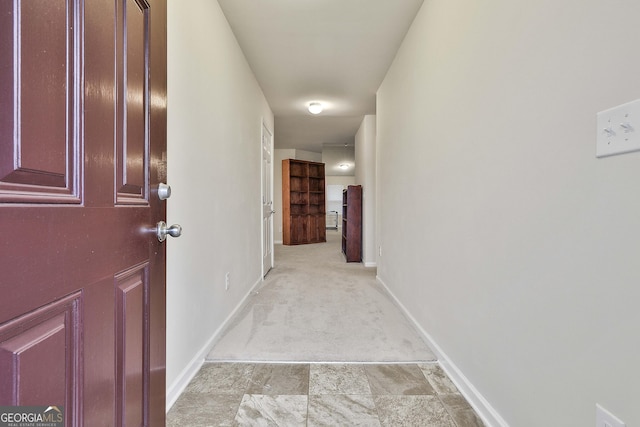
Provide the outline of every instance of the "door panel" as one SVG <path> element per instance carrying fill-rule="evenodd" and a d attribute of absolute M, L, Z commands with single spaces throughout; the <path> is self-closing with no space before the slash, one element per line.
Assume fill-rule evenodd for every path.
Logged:
<path fill-rule="evenodd" d="M 118 88 L 117 155 L 117 204 L 146 204 L 146 183 L 148 156 L 146 109 L 148 105 L 147 90 L 148 72 L 147 53 L 149 45 L 148 4 L 130 0 L 119 3 L 117 30 L 117 50 L 119 78 L 120 84 Z"/>
<path fill-rule="evenodd" d="M 318 243 L 326 241 L 326 217 L 322 214 L 308 215 L 309 223 L 309 241 L 312 243 Z"/>
<path fill-rule="evenodd" d="M 149 298 L 148 264 L 145 263 L 115 276 L 116 294 L 116 353 L 118 358 L 116 368 L 118 415 L 118 426 L 132 426 L 147 425 L 149 402 L 148 352 L 149 332 L 149 325 L 147 321 Z"/>
<path fill-rule="evenodd" d="M 77 110 L 82 108 L 81 85 L 81 71 L 74 59 L 82 54 L 81 31 L 71 23 L 80 20 L 81 12 L 75 3 L 61 0 L 42 2 L 3 2 L 0 6 L 0 63 L 9 65 L 2 69 L 3 77 L 0 83 L 0 138 L 3 142 L 0 146 L 0 201 L 22 201 L 30 203 L 79 203 L 80 165 L 78 122 Z M 49 70 L 46 74 L 42 73 L 43 69 Z"/>
<path fill-rule="evenodd" d="M 0 242 L 0 368 L 0 406 L 20 404 L 64 406 L 67 426 L 164 426 L 165 387 L 165 246 L 155 238 L 155 223 L 165 219 L 166 205 L 154 196 L 158 183 L 166 180 L 166 0 L 141 1 L 127 0 L 51 0 L 38 2 L 17 0 L 0 2 L 0 61 L 10 66 L 0 67 L 0 221 L 6 229 Z"/>
<path fill-rule="evenodd" d="M 308 240 L 308 221 L 307 219 L 308 215 L 290 215 L 291 231 L 290 229 L 291 237 L 291 244 L 297 244 L 306 243 Z"/>
<path fill-rule="evenodd" d="M 81 389 L 80 341 L 80 327 L 81 299 L 80 294 L 75 294 L 5 324 L 0 329 L 0 371 L 4 375 L 0 387 L 0 400 L 10 405 L 40 405 L 42 401 L 61 402 L 69 402 L 64 410 L 73 411 L 78 405 L 78 397 L 77 390 Z"/>

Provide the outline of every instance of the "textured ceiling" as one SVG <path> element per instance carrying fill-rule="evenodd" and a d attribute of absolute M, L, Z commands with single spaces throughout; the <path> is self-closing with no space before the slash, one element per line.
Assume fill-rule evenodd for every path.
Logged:
<path fill-rule="evenodd" d="M 294 148 L 317 152 L 322 152 L 322 144 L 353 144 L 355 134 L 364 115 L 375 114 L 375 94 L 423 0 L 219 0 L 220 5 L 275 115 L 275 148 Z M 310 101 L 319 101 L 325 105 L 325 111 L 317 117 L 307 112 L 306 107 Z"/>

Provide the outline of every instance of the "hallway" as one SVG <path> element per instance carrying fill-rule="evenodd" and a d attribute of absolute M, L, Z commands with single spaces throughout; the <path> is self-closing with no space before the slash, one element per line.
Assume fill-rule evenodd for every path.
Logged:
<path fill-rule="evenodd" d="M 326 243 L 294 246 L 275 245 L 275 267 L 247 299 L 246 303 L 233 318 L 207 357 L 208 361 L 289 362 L 366 362 L 412 362 L 419 363 L 435 361 L 435 357 L 414 327 L 400 311 L 382 285 L 377 281 L 375 268 L 364 268 L 361 263 L 346 263 L 340 249 L 340 232 L 328 229 Z"/>
<path fill-rule="evenodd" d="M 439 366 L 434 355 L 375 278 L 375 269 L 364 268 L 360 263 L 345 263 L 340 250 L 338 232 L 327 232 L 327 243 L 296 246 L 276 245 L 276 266 L 233 319 L 208 356 L 203 366 L 168 414 L 168 426 L 248 425 L 311 426 L 323 425 L 440 426 L 463 427 L 484 425 Z"/>

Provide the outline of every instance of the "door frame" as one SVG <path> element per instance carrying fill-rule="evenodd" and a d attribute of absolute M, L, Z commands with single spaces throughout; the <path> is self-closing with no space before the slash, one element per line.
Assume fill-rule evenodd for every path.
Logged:
<path fill-rule="evenodd" d="M 260 173 L 261 187 L 260 208 L 261 216 L 260 220 L 261 228 L 261 276 L 263 280 L 270 269 L 265 271 L 264 261 L 265 255 L 265 234 L 264 215 L 265 187 L 264 178 L 265 174 L 263 156 L 263 143 L 265 135 L 265 131 L 269 135 L 270 153 L 270 170 L 267 172 L 270 178 L 269 183 L 271 198 L 271 210 L 273 211 L 273 204 L 274 184 L 273 180 L 274 174 L 274 168 L 273 164 L 274 154 L 274 140 L 273 131 L 268 127 L 264 117 L 261 122 L 260 145 L 259 144 L 260 154 Z M 269 217 L 267 228 L 269 226 L 271 239 L 269 250 L 271 254 L 271 268 L 275 266 L 274 247 L 274 230 L 273 221 L 274 215 L 272 213 Z"/>

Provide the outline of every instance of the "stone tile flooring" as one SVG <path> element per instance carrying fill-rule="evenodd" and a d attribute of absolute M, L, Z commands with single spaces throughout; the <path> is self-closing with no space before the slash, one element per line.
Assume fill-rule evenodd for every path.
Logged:
<path fill-rule="evenodd" d="M 482 422 L 437 363 L 419 364 L 274 364 L 252 363 L 205 363 L 167 415 L 167 427 L 242 426 L 367 426 L 472 427 L 483 426 Z"/>

